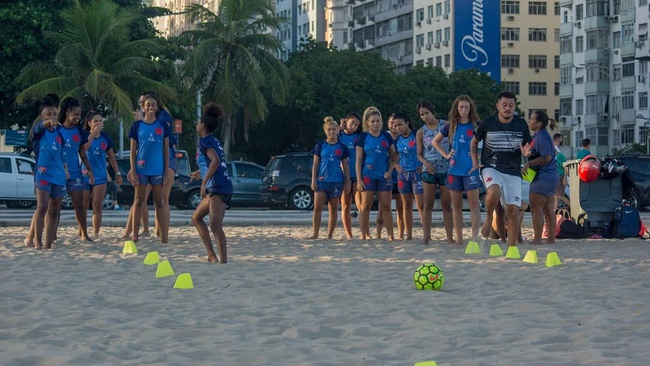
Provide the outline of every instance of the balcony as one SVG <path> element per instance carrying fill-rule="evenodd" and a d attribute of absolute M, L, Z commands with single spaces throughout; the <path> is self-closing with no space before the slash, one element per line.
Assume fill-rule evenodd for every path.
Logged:
<path fill-rule="evenodd" d="M 610 20 L 609 16 L 592 16 L 584 19 L 583 22 L 583 28 L 587 31 L 597 29 L 609 29 L 610 25 Z"/>
<path fill-rule="evenodd" d="M 648 40 L 640 40 L 635 42 L 636 44 L 636 49 L 635 58 L 641 60 L 647 61 L 650 60 L 650 41 Z"/>
<path fill-rule="evenodd" d="M 562 23 L 560 26 L 560 34 L 561 36 L 565 36 L 573 34 L 573 29 L 574 27 L 573 22 L 565 22 L 567 23 Z"/>
<path fill-rule="evenodd" d="M 572 7 L 573 3 L 573 0 L 560 0 L 560 7 Z"/>

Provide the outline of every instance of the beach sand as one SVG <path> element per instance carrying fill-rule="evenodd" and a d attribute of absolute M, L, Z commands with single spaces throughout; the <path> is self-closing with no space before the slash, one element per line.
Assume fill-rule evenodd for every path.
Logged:
<path fill-rule="evenodd" d="M 334 240 L 305 240 L 312 228 L 304 226 L 275 226 L 267 227 L 227 227 L 229 264 L 207 264 L 205 252 L 194 227 L 172 227 L 169 244 L 161 244 L 151 238 L 141 238 L 138 255 L 121 255 L 122 243 L 115 240 L 122 228 L 102 228 L 103 238 L 96 243 L 80 243 L 72 227 L 60 228 L 58 247 L 50 251 L 36 251 L 22 246 L 26 227 L 0 227 L 0 361 L 4 365 L 410 365 L 431 359 L 442 365 L 647 365 L 650 361 L 650 243 L 640 240 L 561 240 L 553 246 L 519 245 L 522 258 L 528 249 L 538 249 L 539 265 L 485 254 L 465 255 L 464 247 L 442 244 L 443 230 L 435 228 L 433 244 L 426 247 L 413 242 L 343 240 L 343 230 L 338 226 Z M 187 290 L 172 289 L 176 277 L 155 278 L 156 267 L 142 264 L 147 252 L 155 250 L 172 264 L 176 274 L 190 272 L 196 288 Z M 443 269 L 446 281 L 441 291 L 416 291 L 412 279 L 416 266 L 433 261 Z M 564 264 L 548 269 L 543 262 L 548 251 L 556 251 Z M 414 237 L 421 238 L 421 229 L 416 228 Z"/>

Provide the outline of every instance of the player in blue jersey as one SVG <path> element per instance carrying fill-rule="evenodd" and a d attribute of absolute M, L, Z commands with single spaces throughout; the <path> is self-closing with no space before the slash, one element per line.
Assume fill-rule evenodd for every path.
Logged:
<path fill-rule="evenodd" d="M 392 191 L 391 198 L 395 200 L 395 204 L 397 221 L 398 235 L 399 240 L 404 240 L 404 235 L 405 229 L 402 205 L 402 199 L 398 189 L 398 173 L 395 167 L 396 163 L 392 161 L 393 168 L 391 171 Z M 394 112 L 388 118 L 387 123 L 388 129 L 387 131 L 395 141 L 400 134 L 400 133 L 398 128 L 394 122 Z M 376 217 L 376 239 L 381 239 L 383 227 L 383 213 L 380 205 Z M 392 216 L 392 209 L 391 214 Z"/>
<path fill-rule="evenodd" d="M 122 184 L 122 177 L 115 157 L 112 140 L 109 135 L 103 132 L 104 125 L 101 114 L 96 111 L 90 111 L 86 116 L 84 128 L 89 133 L 88 138 L 88 142 L 84 145 L 90 165 L 94 173 L 94 184 L 92 184 L 92 202 L 93 214 L 92 219 L 94 237 L 99 237 L 103 214 L 103 204 L 108 182 L 108 172 L 106 168 L 106 162 L 107 158 L 115 174 L 115 182 L 118 186 Z"/>
<path fill-rule="evenodd" d="M 199 138 L 199 147 L 205 157 L 205 161 L 208 168 L 203 177 L 201 192 L 203 199 L 193 215 L 192 220 L 199 234 L 208 254 L 208 262 L 227 263 L 227 239 L 223 227 L 223 220 L 227 206 L 232 197 L 233 191 L 232 181 L 228 175 L 223 148 L 220 142 L 212 133 L 217 129 L 222 112 L 216 104 L 208 103 L 204 108 L 202 116 L 196 127 Z M 216 239 L 218 256 L 215 254 L 210 235 L 211 230 Z M 210 217 L 210 230 L 206 224 L 203 220 L 208 212 Z"/>
<path fill-rule="evenodd" d="M 351 183 L 349 191 L 343 193 L 341 197 L 341 207 L 342 223 L 348 239 L 352 239 L 352 220 L 350 211 L 353 198 L 358 207 L 361 200 L 356 188 L 357 184 L 356 169 L 355 170 L 356 158 L 356 143 L 360 135 L 359 128 L 361 121 L 361 117 L 355 112 L 351 112 L 345 117 L 342 127 L 343 129 L 339 135 L 338 141 L 347 147 L 349 155 L 349 159 L 350 179 Z"/>
<path fill-rule="evenodd" d="M 34 245 L 36 249 L 42 249 L 44 244 L 45 248 L 51 249 L 56 234 L 62 199 L 66 192 L 66 183 L 67 175 L 62 156 L 63 138 L 59 130 L 60 125 L 56 117 L 57 109 L 51 98 L 44 98 L 41 108 L 41 120 L 35 124 L 31 137 L 36 159 L 35 190 L 37 201 L 37 207 L 33 218 L 34 222 Z"/>
<path fill-rule="evenodd" d="M 440 190 L 440 203 L 442 210 L 444 226 L 448 243 L 453 243 L 453 220 L 450 194 L 446 186 L 446 181 L 448 166 L 448 161 L 436 150 L 432 144 L 433 140 L 447 122 L 436 117 L 434 105 L 429 100 L 424 100 L 418 104 L 417 109 L 418 113 L 424 124 L 417 133 L 418 153 L 418 158 L 423 164 L 423 170 L 422 177 L 424 194 L 423 213 L 422 226 L 423 224 L 423 244 L 427 245 L 430 239 L 431 217 L 435 203 L 436 189 Z M 443 138 L 442 146 L 448 146 L 447 140 Z"/>
<path fill-rule="evenodd" d="M 422 163 L 418 160 L 416 135 L 411 126 L 411 120 L 405 112 L 397 112 L 393 117 L 393 123 L 397 127 L 399 134 L 396 139 L 396 148 L 398 155 L 398 161 L 394 168 L 397 170 L 397 182 L 398 188 L 401 198 L 404 224 L 404 228 L 406 233 L 406 240 L 412 240 L 413 230 L 413 200 L 415 199 L 421 222 L 423 220 L 422 216 L 423 202 L 422 167 Z"/>
<path fill-rule="evenodd" d="M 433 140 L 433 144 L 438 152 L 449 161 L 449 165 L 446 185 L 450 193 L 452 206 L 454 230 L 456 235 L 455 244 L 463 244 L 462 230 L 463 226 L 463 217 L 462 213 L 463 203 L 462 193 L 466 191 L 467 199 L 471 214 L 472 240 L 478 240 L 478 235 L 480 228 L 480 220 L 479 189 L 482 185 L 478 171 L 469 172 L 472 168 L 472 162 L 470 154 L 470 143 L 480 120 L 473 101 L 468 95 L 462 95 L 456 98 L 449 113 L 449 123 L 444 125 L 440 132 Z M 442 147 L 443 138 L 451 141 L 451 146 Z"/>
<path fill-rule="evenodd" d="M 313 157 L 311 187 L 315 195 L 312 225 L 314 234 L 308 239 L 318 239 L 323 208 L 327 203 L 329 212 L 328 231 L 327 239 L 332 239 L 337 219 L 338 202 L 342 194 L 350 191 L 349 152 L 346 145 L 338 141 L 338 126 L 332 117 L 325 117 L 323 127 L 327 138 L 315 145 L 312 151 Z"/>
<path fill-rule="evenodd" d="M 135 122 L 132 126 L 129 135 L 131 148 L 130 159 L 131 165 L 129 176 L 135 189 L 134 206 L 131 222 L 132 226 L 132 239 L 137 242 L 141 215 L 141 211 L 146 204 L 146 196 L 147 186 L 150 185 L 153 193 L 153 200 L 155 208 L 156 222 L 160 224 L 161 243 L 168 243 L 169 210 L 164 209 L 163 186 L 167 178 L 166 173 L 169 166 L 169 126 L 157 119 L 159 101 L 155 95 L 147 95 L 145 99 L 144 106 L 145 114 L 143 119 Z"/>
<path fill-rule="evenodd" d="M 372 207 L 375 192 L 377 192 L 382 213 L 383 222 L 386 226 L 388 234 L 388 241 L 394 241 L 392 214 L 390 204 L 392 187 L 391 172 L 391 159 L 395 154 L 394 141 L 388 132 L 382 130 L 383 124 L 381 114 L 376 107 L 367 107 L 363 115 L 363 125 L 364 131 L 357 142 L 356 149 L 356 158 L 357 188 L 362 196 L 359 219 L 361 234 L 361 239 L 367 240 L 371 239 L 369 232 L 369 214 Z"/>
<path fill-rule="evenodd" d="M 66 190 L 71 199 L 79 229 L 79 234 L 83 240 L 89 241 L 93 241 L 88 234 L 87 229 L 87 211 L 90 194 L 90 187 L 94 182 L 94 177 L 93 170 L 87 158 L 86 151 L 83 147 L 87 142 L 87 133 L 80 124 L 81 118 L 81 107 L 77 99 L 68 97 L 61 101 L 60 109 L 58 115 L 58 121 L 61 126 L 59 130 L 63 138 L 63 143 L 62 158 L 68 169 L 69 177 L 66 183 Z M 84 176 L 84 172 L 81 164 L 87 168 L 87 177 Z"/>

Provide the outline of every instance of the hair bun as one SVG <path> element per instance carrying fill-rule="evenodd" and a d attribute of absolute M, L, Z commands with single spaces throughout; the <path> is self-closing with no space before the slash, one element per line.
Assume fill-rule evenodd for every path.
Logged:
<path fill-rule="evenodd" d="M 206 104 L 203 110 L 203 114 L 207 117 L 210 117 L 218 119 L 222 116 L 222 111 L 215 103 L 211 102 L 207 104 Z"/>

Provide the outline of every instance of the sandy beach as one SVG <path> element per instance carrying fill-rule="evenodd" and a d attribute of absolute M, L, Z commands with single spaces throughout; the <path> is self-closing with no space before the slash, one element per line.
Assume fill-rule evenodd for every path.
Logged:
<path fill-rule="evenodd" d="M 433 244 L 425 248 L 416 241 L 402 242 L 343 240 L 343 230 L 338 226 L 334 240 L 305 240 L 312 230 L 308 226 L 227 227 L 230 263 L 222 265 L 209 264 L 194 227 L 172 227 L 169 244 L 161 244 L 152 238 L 141 238 L 138 255 L 121 255 L 120 228 L 102 228 L 102 238 L 96 243 L 81 243 L 75 236 L 75 228 L 61 227 L 58 246 L 52 251 L 35 251 L 22 245 L 25 227 L 0 227 L 0 266 L 2 273 L 0 292 L 0 364 L 12 365 L 412 365 L 417 361 L 434 360 L 441 365 L 647 365 L 650 359 L 650 244 L 642 240 L 561 240 L 553 246 L 520 245 L 521 256 L 529 249 L 537 249 L 540 264 L 489 256 L 484 242 L 482 255 L 465 255 L 463 247 L 442 244 L 443 229 L 435 228 Z M 155 278 L 156 267 L 142 264 L 146 253 L 154 250 L 170 261 L 176 274 L 190 272 L 196 288 L 187 290 L 172 289 L 176 277 Z M 442 291 L 416 291 L 412 277 L 416 266 L 433 261 L 443 269 L 446 279 Z M 548 251 L 556 251 L 564 264 L 549 269 L 543 263 Z M 421 237 L 421 229 L 416 226 L 415 237 Z M 529 227 L 523 235 L 533 235 Z"/>

